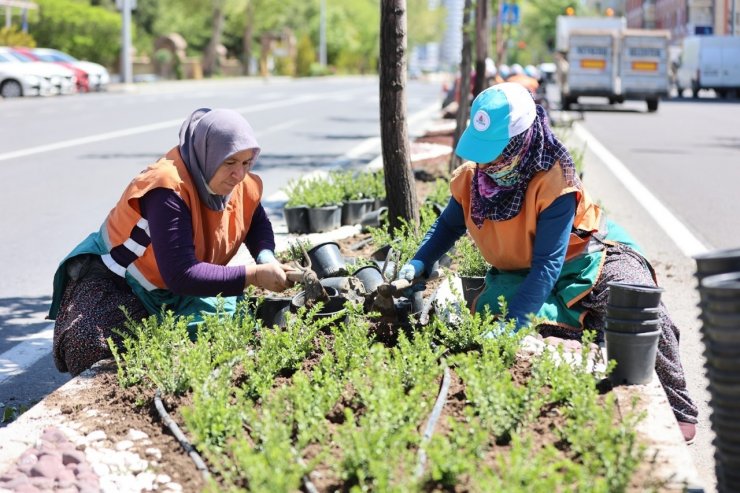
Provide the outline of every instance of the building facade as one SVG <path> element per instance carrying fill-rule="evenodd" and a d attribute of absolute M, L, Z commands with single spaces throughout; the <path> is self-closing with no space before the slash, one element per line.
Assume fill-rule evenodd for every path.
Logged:
<path fill-rule="evenodd" d="M 680 44 L 680 40 L 687 36 L 715 34 L 722 35 L 732 34 L 732 20 L 733 2 L 740 3 L 740 0 L 626 0 L 625 12 L 628 28 L 646 28 L 665 29 L 671 32 L 673 43 Z M 740 13 L 736 12 L 735 35 L 740 34 Z"/>

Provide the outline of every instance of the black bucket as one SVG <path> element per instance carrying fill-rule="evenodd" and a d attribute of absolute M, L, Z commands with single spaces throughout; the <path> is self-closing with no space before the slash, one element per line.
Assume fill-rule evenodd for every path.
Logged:
<path fill-rule="evenodd" d="M 309 224 L 308 207 L 304 206 L 296 206 L 294 207 L 284 207 L 283 211 L 288 231 L 288 233 L 299 234 L 305 234 L 309 233 Z"/>
<path fill-rule="evenodd" d="M 350 200 L 343 202 L 341 216 L 341 225 L 352 225 L 359 224 L 364 216 L 374 208 L 374 199 L 358 199 L 356 200 Z"/>
<path fill-rule="evenodd" d="M 372 265 L 368 265 L 356 270 L 353 274 L 353 276 L 359 279 L 363 286 L 366 293 L 371 293 L 375 291 L 379 285 L 383 283 L 384 279 L 379 268 Z"/>
<path fill-rule="evenodd" d="M 338 244 L 334 242 L 326 242 L 315 246 L 307 252 L 312 264 L 312 269 L 320 279 L 331 277 L 345 276 L 347 274 L 346 263 L 340 252 L 340 248 Z"/>
<path fill-rule="evenodd" d="M 696 276 L 701 280 L 705 277 L 717 274 L 740 271 L 740 248 L 717 250 L 698 255 L 694 257 L 697 268 Z"/>
<path fill-rule="evenodd" d="M 647 384 L 651 381 L 654 371 L 658 341 L 661 330 L 643 333 L 622 333 L 605 330 L 607 358 L 616 360 L 617 364 L 609 378 L 613 385 Z"/>
<path fill-rule="evenodd" d="M 335 204 L 334 206 L 330 206 L 311 208 L 308 209 L 309 227 L 311 233 L 320 233 L 330 231 L 337 229 L 341 226 L 341 208 Z"/>
<path fill-rule="evenodd" d="M 628 284 L 611 282 L 609 285 L 608 304 L 613 307 L 634 308 L 654 308 L 660 305 L 661 294 L 664 290 L 660 287 L 648 285 Z"/>
<path fill-rule="evenodd" d="M 273 325 L 284 326 L 285 321 L 284 318 L 285 311 L 289 310 L 291 303 L 291 297 L 277 297 L 269 296 L 262 299 L 257 306 L 255 313 L 255 316 L 262 321 L 263 325 L 267 327 L 272 327 Z"/>

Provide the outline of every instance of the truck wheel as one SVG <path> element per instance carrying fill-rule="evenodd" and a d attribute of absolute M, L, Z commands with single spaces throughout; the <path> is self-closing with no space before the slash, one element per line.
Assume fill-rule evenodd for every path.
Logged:
<path fill-rule="evenodd" d="M 683 89 L 681 86 L 677 86 L 677 98 L 683 98 Z"/>
<path fill-rule="evenodd" d="M 566 96 L 561 94 L 561 109 L 565 111 L 571 110 L 571 106 L 572 102 L 570 98 Z"/>
<path fill-rule="evenodd" d="M 719 90 L 716 90 L 717 96 L 720 98 L 724 99 L 728 97 L 728 91 L 723 89 Z"/>
<path fill-rule="evenodd" d="M 693 98 L 698 98 L 698 94 L 700 89 L 697 82 L 696 81 L 692 81 L 692 94 Z"/>
<path fill-rule="evenodd" d="M 659 103 L 659 100 L 655 98 L 651 98 L 646 100 L 648 112 L 653 112 L 657 111 Z"/>

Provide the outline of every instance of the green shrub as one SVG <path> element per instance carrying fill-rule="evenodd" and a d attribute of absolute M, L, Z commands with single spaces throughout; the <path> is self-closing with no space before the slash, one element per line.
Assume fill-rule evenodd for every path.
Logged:
<path fill-rule="evenodd" d="M 117 13 L 101 7 L 90 6 L 80 2 L 69 0 L 38 0 L 39 8 L 37 21 L 31 23 L 30 28 L 39 46 L 55 48 L 81 59 L 93 61 L 109 67 L 113 65 L 120 53 L 121 23 L 121 16 Z"/>
<path fill-rule="evenodd" d="M 458 267 L 457 273 L 461 276 L 468 277 L 484 277 L 490 266 L 486 261 L 479 250 L 467 233 L 456 242 L 453 258 L 456 260 Z"/>
<path fill-rule="evenodd" d="M 7 46 L 20 46 L 32 48 L 36 46 L 36 42 L 30 34 L 20 31 L 17 26 L 12 26 L 0 28 L 0 45 Z"/>
<path fill-rule="evenodd" d="M 446 206 L 450 199 L 450 195 L 449 183 L 447 179 L 438 178 L 435 182 L 429 194 L 426 198 L 425 202 L 433 204 L 439 204 L 443 206 Z"/>

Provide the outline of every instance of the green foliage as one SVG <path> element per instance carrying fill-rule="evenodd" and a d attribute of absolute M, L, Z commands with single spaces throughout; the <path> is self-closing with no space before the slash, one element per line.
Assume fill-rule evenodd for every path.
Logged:
<path fill-rule="evenodd" d="M 445 179 L 439 178 L 435 182 L 429 194 L 426 198 L 426 202 L 432 204 L 439 204 L 445 207 L 449 201 L 450 197 L 449 181 Z"/>
<path fill-rule="evenodd" d="M 485 275 L 490 266 L 483 257 L 480 251 L 467 233 L 456 242 L 453 258 L 457 263 L 458 267 L 458 275 L 468 277 L 481 277 Z"/>
<path fill-rule="evenodd" d="M 286 189 L 288 199 L 286 206 L 291 207 L 299 205 L 304 205 L 310 207 L 321 207 L 341 204 L 343 200 L 343 191 L 340 187 L 336 185 L 330 177 L 315 176 L 313 177 L 290 181 Z"/>
<path fill-rule="evenodd" d="M 38 0 L 39 8 L 37 20 L 31 20 L 29 29 L 33 34 L 39 46 L 55 48 L 81 59 L 93 61 L 109 67 L 114 65 L 120 51 L 121 15 L 101 7 L 90 6 L 78 1 L 68 0 Z"/>
<path fill-rule="evenodd" d="M 22 31 L 16 26 L 12 25 L 9 27 L 4 27 L 0 28 L 0 45 L 5 46 L 17 46 L 30 47 L 32 48 L 36 46 L 36 42 L 31 34 Z"/>
<path fill-rule="evenodd" d="M 312 75 L 311 70 L 311 65 L 314 64 L 317 58 L 316 51 L 308 34 L 303 34 L 299 39 L 297 44 L 296 65 L 296 76 L 303 76 Z"/>

